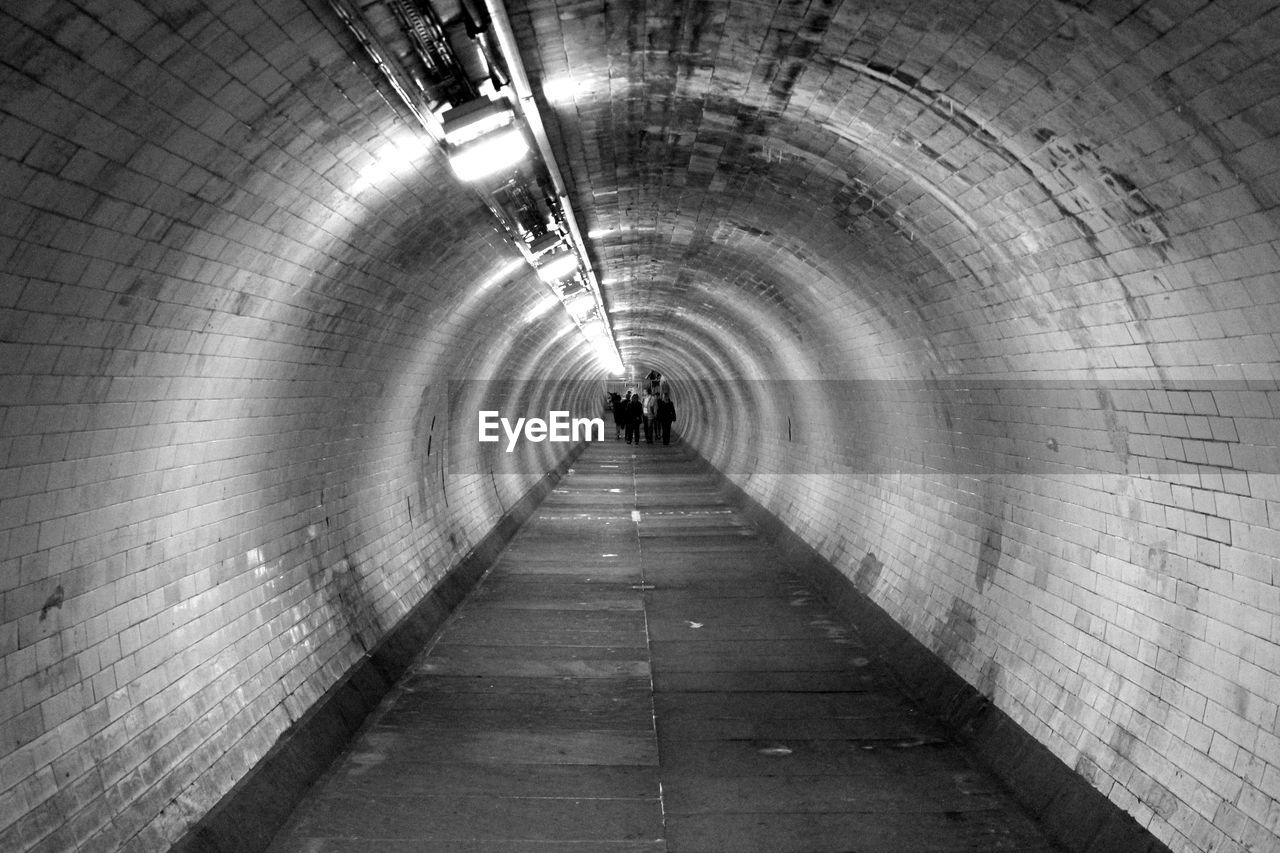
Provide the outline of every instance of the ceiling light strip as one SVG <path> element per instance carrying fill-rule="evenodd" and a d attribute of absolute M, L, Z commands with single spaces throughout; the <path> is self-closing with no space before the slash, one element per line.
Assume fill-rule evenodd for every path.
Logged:
<path fill-rule="evenodd" d="M 548 136 L 533 95 L 515 38 L 514 31 L 501 0 L 485 0 L 485 5 L 505 59 L 512 86 L 515 90 L 517 105 L 533 135 L 557 195 L 574 244 L 607 333 L 607 338 L 616 356 L 621 360 L 610 318 L 604 306 L 600 286 L 587 254 L 585 241 L 580 232 L 574 211 Z"/>

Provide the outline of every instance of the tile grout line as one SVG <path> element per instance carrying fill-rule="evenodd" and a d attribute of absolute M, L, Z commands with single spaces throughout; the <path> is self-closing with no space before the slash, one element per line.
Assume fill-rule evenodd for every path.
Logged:
<path fill-rule="evenodd" d="M 633 490 L 633 507 L 631 516 L 635 529 L 635 544 L 637 556 L 637 566 L 640 580 L 638 592 L 642 603 L 646 652 L 649 667 L 650 709 L 653 726 L 654 748 L 658 763 L 658 802 L 662 827 L 662 842 L 665 849 L 670 850 L 667 838 L 667 818 L 664 787 L 663 789 L 661 744 L 658 734 L 655 687 L 653 669 L 654 660 L 650 630 L 648 602 L 645 596 L 647 581 L 644 571 L 643 546 L 640 534 L 641 513 L 638 507 L 638 486 L 635 457 L 632 453 L 631 470 Z"/>

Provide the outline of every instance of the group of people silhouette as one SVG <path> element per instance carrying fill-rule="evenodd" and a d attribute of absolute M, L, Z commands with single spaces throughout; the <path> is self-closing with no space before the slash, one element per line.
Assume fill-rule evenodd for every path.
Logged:
<path fill-rule="evenodd" d="M 670 444 L 672 423 L 676 420 L 676 411 L 668 389 L 660 388 L 658 381 L 643 385 L 642 389 L 634 391 L 628 389 L 623 396 L 615 392 L 610 392 L 609 397 L 615 423 L 615 440 L 624 438 L 628 444 L 640 444 L 642 434 L 646 443 L 653 444 L 658 437 L 665 446 Z"/>

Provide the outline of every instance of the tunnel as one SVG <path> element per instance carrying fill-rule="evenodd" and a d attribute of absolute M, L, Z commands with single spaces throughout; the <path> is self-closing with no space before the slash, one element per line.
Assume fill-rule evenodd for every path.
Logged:
<path fill-rule="evenodd" d="M 16 852 L 214 850 L 218 824 L 243 823 L 245 794 L 287 816 L 287 780 L 313 781 L 547 497 L 580 476 L 581 454 L 621 449 L 603 395 L 654 384 L 676 400 L 678 452 L 825 578 L 829 594 L 884 625 L 948 693 L 921 689 L 961 736 L 998 729 L 1098 814 L 1131 827 L 1129 849 L 1085 838 L 1076 850 L 1271 851 L 1280 850 L 1280 388 L 1280 8 L 1248 0 L 127 0 L 41 0 L 0 9 L 0 449 L 0 661 L 0 849 Z M 459 172 L 449 126 L 497 112 L 526 142 L 518 181 L 473 181 Z M 542 419 L 559 410 L 605 421 L 603 439 L 480 442 L 478 412 Z M 545 263 L 572 254 L 571 278 L 543 281 Z M 994 764 L 1009 748 L 980 738 Z"/>

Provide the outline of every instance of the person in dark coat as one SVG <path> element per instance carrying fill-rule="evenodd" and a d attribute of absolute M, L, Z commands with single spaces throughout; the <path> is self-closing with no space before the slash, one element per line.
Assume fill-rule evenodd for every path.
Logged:
<path fill-rule="evenodd" d="M 676 419 L 676 413 L 674 404 L 670 397 L 669 392 L 664 391 L 656 404 L 656 413 L 655 418 L 658 432 L 664 445 L 669 445 L 671 436 L 671 425 Z"/>
<path fill-rule="evenodd" d="M 610 392 L 611 407 L 615 424 L 615 439 L 618 440 L 622 438 L 626 414 L 625 407 L 625 403 L 622 397 L 616 392 Z"/>
<path fill-rule="evenodd" d="M 629 394 L 626 404 L 625 437 L 628 444 L 634 443 L 638 445 L 640 441 L 640 434 L 643 418 L 643 407 L 639 393 Z"/>

